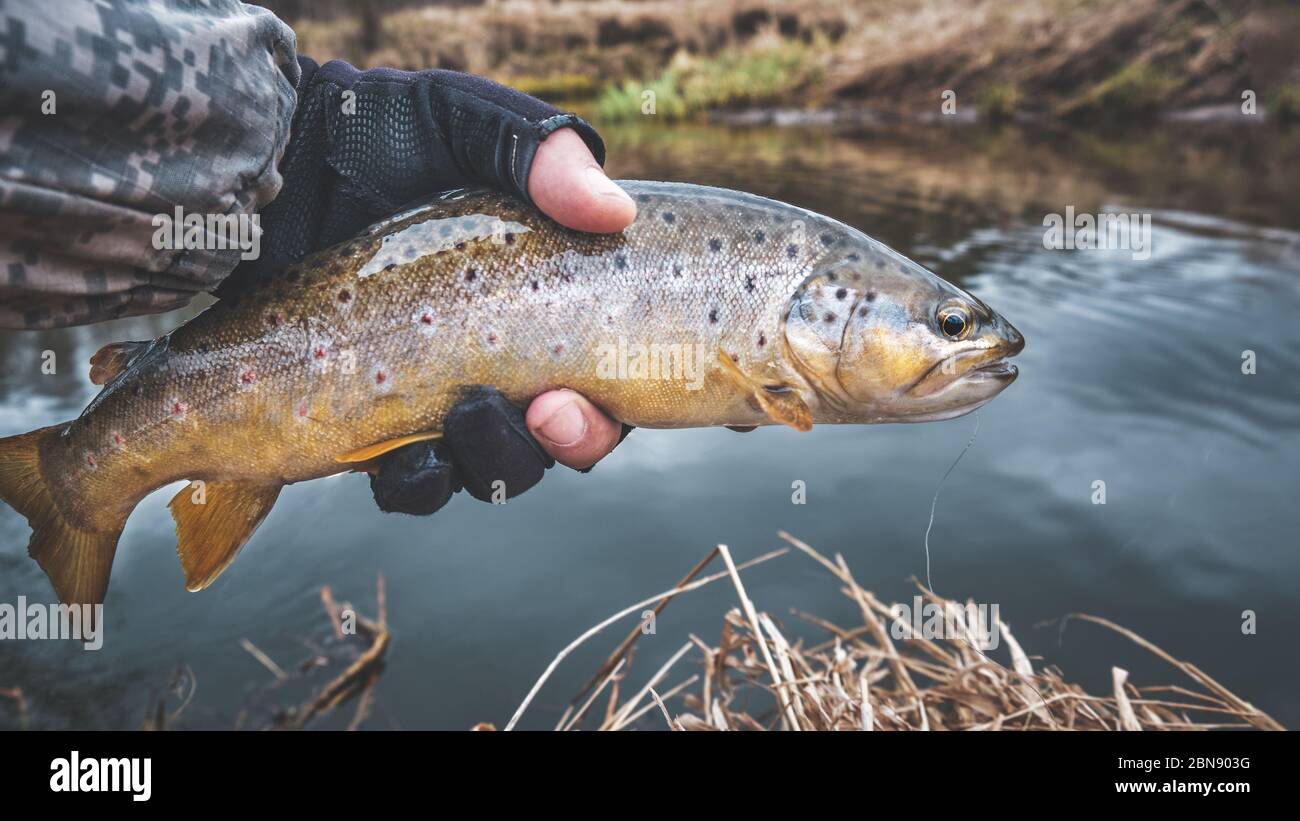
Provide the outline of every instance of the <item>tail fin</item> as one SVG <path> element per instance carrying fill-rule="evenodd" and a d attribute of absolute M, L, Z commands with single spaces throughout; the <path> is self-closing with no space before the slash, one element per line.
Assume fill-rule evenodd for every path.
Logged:
<path fill-rule="evenodd" d="M 0 498 L 26 517 L 33 531 L 29 546 L 29 554 L 48 576 L 60 600 L 65 603 L 97 604 L 102 602 L 107 586 L 118 539 L 125 524 L 126 517 L 105 529 L 88 529 L 67 519 L 54 498 L 41 466 L 41 446 L 49 437 L 58 436 L 64 426 L 60 425 L 0 439 Z"/>

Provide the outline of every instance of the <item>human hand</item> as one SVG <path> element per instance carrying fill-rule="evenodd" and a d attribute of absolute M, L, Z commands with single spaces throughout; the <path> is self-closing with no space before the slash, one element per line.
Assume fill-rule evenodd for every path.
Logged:
<path fill-rule="evenodd" d="M 402 72 L 382 68 L 362 73 L 338 60 L 320 67 L 301 57 L 303 72 L 293 134 L 280 169 L 285 181 L 279 196 L 262 212 L 263 256 L 239 269 L 217 294 L 230 293 L 313 252 L 340 242 L 418 197 L 469 184 L 484 184 L 530 199 L 542 212 L 569 228 L 594 232 L 618 232 L 634 221 L 636 204 L 602 172 L 604 145 L 587 123 L 526 95 L 477 77 L 444 71 Z M 462 485 L 478 498 L 492 499 L 492 481 L 502 481 L 507 499 L 533 486 L 554 460 L 575 469 L 587 470 L 619 442 L 626 429 L 583 397 L 569 390 L 550 391 L 535 398 L 525 412 L 494 391 L 484 390 L 449 411 L 441 443 L 414 443 L 387 455 L 371 479 L 378 506 L 387 511 L 425 514 L 440 508 Z"/>

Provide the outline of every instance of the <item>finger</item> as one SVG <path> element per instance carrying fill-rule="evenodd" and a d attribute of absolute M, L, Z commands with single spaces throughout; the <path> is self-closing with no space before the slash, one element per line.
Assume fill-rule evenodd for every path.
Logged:
<path fill-rule="evenodd" d="M 429 515 L 444 506 L 460 485 L 454 474 L 453 465 L 436 442 L 419 442 L 402 447 L 382 458 L 370 478 L 371 489 L 377 505 L 382 511 L 404 513 L 412 515 Z"/>
<path fill-rule="evenodd" d="M 455 463 L 457 476 L 469 494 L 482 501 L 498 501 L 519 495 L 537 483 L 553 462 L 527 429 L 523 411 L 494 389 L 483 388 L 455 404 L 443 420 L 443 438 Z"/>
<path fill-rule="evenodd" d="M 586 232 L 609 233 L 621 231 L 633 222 L 636 214 L 636 206 L 630 197 L 607 177 L 579 135 L 566 127 L 550 135 L 540 144 L 529 173 L 528 194 L 543 212 L 564 226 Z"/>
<path fill-rule="evenodd" d="M 623 429 L 621 424 L 606 415 L 582 396 L 571 390 L 556 390 L 541 395 L 532 402 L 526 414 L 526 422 L 529 430 L 546 451 L 558 462 L 574 469 L 586 469 L 609 453 L 619 442 Z"/>

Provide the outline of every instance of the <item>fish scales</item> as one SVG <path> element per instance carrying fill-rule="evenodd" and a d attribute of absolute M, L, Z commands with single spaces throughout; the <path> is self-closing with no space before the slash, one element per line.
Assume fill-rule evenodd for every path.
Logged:
<path fill-rule="evenodd" d="M 440 428 L 445 413 L 473 387 L 488 384 L 521 405 L 548 389 L 571 387 L 626 424 L 659 428 L 786 423 L 804 430 L 813 422 L 920 421 L 957 415 L 985 402 L 1015 376 L 1001 361 L 1024 344 L 1012 327 L 979 301 L 854 229 L 803 209 L 740 192 L 675 183 L 621 182 L 638 206 L 638 219 L 621 234 L 597 235 L 566 230 L 524 203 L 487 191 L 457 192 L 398 214 L 344 244 L 312 257 L 239 295 L 222 300 L 158 341 L 107 347 L 94 360 L 108 384 L 76 421 L 0 442 L 0 452 L 35 461 L 48 499 L 28 499 L 0 472 L 0 493 L 78 533 L 111 534 L 149 491 L 181 479 L 219 484 L 255 522 L 223 549 L 233 556 L 284 485 L 348 470 L 347 455 Z M 944 339 L 945 306 L 953 302 L 981 335 Z M 950 379 L 936 373 L 941 362 L 961 362 Z M 186 562 L 185 523 L 173 500 Z M 100 588 L 80 583 L 59 593 Z M 204 526 L 239 528 L 224 520 Z"/>

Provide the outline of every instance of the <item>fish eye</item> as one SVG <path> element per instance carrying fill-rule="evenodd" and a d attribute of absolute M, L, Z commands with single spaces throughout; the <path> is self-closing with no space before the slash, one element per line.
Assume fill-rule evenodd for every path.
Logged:
<path fill-rule="evenodd" d="M 958 339 L 965 335 L 972 323 L 969 313 L 963 306 L 953 306 L 944 309 L 939 316 L 939 325 L 943 334 L 950 339 Z"/>

